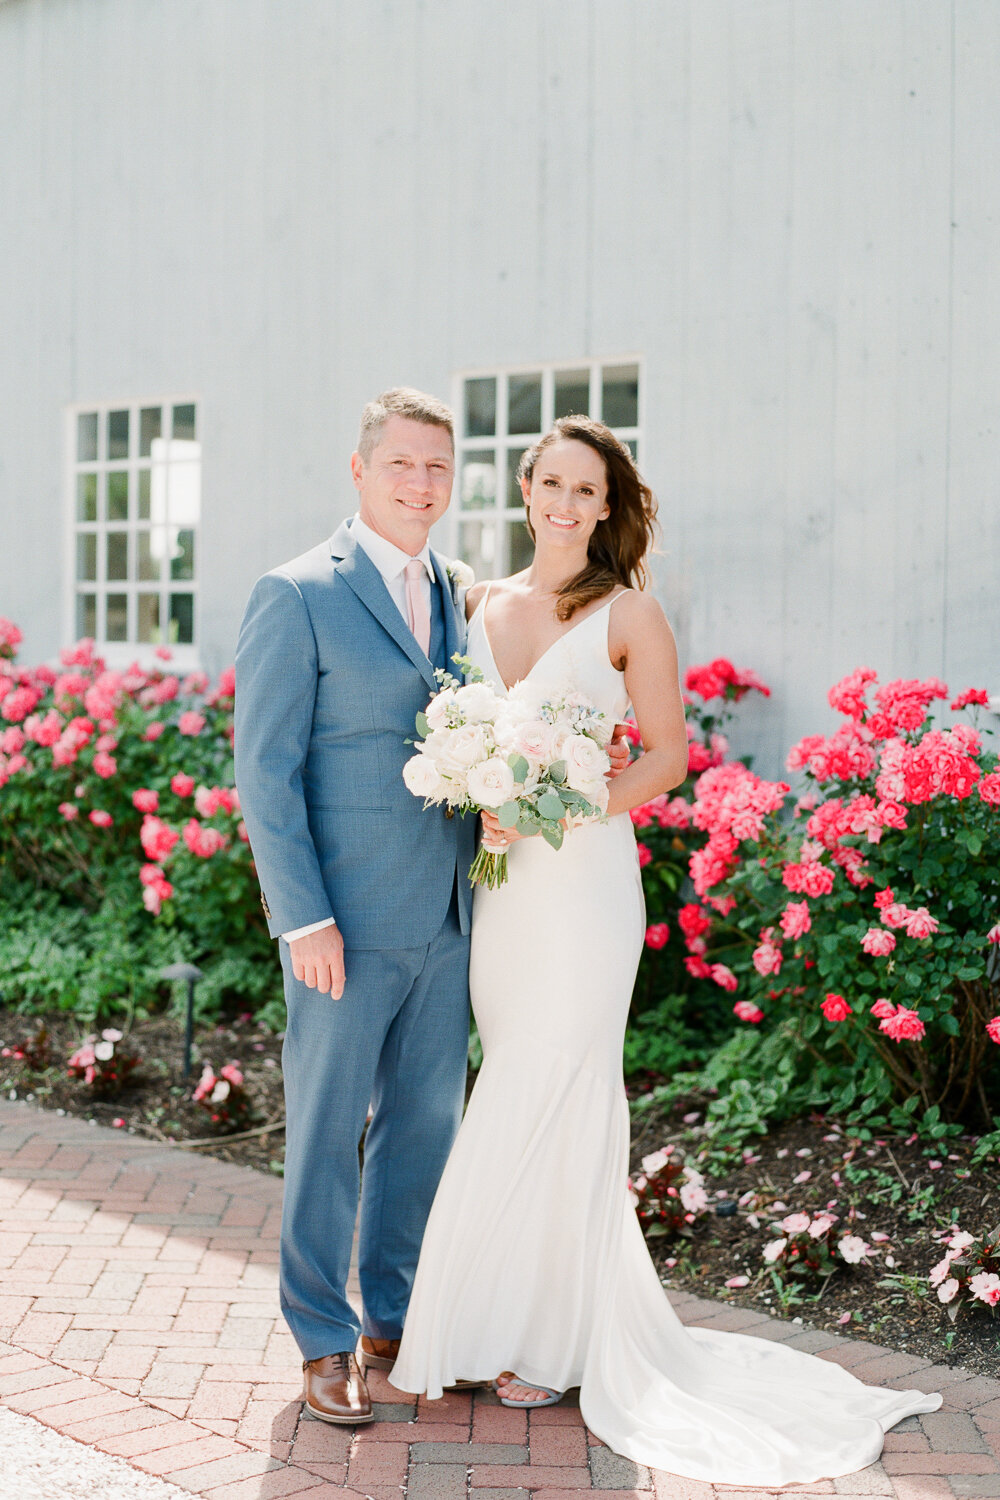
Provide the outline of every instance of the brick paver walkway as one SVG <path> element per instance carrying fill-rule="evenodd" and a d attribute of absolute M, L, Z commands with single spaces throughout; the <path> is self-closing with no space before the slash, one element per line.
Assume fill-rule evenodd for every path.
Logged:
<path fill-rule="evenodd" d="M 403 1500 L 561 1500 L 584 1491 L 617 1500 L 714 1500 L 715 1495 L 779 1493 L 715 1487 L 648 1471 L 611 1453 L 589 1435 L 571 1402 L 530 1415 L 501 1407 L 491 1393 L 451 1395 L 438 1402 L 406 1401 L 379 1375 L 371 1382 L 379 1421 L 352 1432 L 302 1417 L 299 1356 L 277 1310 L 276 1271 L 281 1182 L 261 1174 L 22 1105 L 0 1103 L 0 1402 L 210 1500 L 269 1500 L 309 1493 L 310 1500 Z M 846 1365 L 869 1382 L 944 1391 L 945 1405 L 939 1413 L 907 1420 L 888 1436 L 882 1461 L 856 1476 L 802 1487 L 797 1494 L 875 1495 L 907 1500 L 1000 1495 L 1000 1382 L 719 1304 L 677 1295 L 673 1299 L 685 1321 L 781 1340 Z"/>

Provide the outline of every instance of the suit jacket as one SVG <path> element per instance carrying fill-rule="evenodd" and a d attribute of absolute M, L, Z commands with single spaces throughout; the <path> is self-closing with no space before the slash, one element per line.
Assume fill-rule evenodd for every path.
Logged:
<path fill-rule="evenodd" d="M 379 574 L 345 522 L 332 538 L 256 581 L 243 619 L 236 656 L 235 745 L 236 781 L 272 936 L 334 916 L 349 947 L 406 949 L 428 943 L 441 928 L 457 883 L 460 921 L 467 932 L 472 907 L 467 875 L 474 853 L 475 819 L 445 816 L 442 808 L 427 808 L 404 787 L 401 768 L 413 752 L 414 720 L 437 687 L 431 663 L 418 646 Z M 447 660 L 465 648 L 465 616 L 439 556 L 430 554 L 442 592 Z"/>

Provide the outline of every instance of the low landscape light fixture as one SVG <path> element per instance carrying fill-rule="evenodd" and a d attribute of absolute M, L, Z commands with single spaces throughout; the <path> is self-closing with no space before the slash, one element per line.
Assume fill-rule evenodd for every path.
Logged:
<path fill-rule="evenodd" d="M 172 981 L 181 980 L 187 982 L 187 996 L 184 1043 L 183 1079 L 187 1080 L 191 1072 L 194 1014 L 194 996 L 195 984 L 203 975 L 203 971 L 193 964 L 178 962 L 161 969 L 161 978 Z"/>

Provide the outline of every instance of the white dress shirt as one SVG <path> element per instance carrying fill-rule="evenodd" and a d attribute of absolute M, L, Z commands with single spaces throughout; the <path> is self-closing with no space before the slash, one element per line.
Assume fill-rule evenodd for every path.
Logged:
<path fill-rule="evenodd" d="M 404 620 L 408 623 L 405 593 L 405 570 L 412 556 L 374 531 L 356 514 L 351 523 L 351 536 L 371 560 L 382 577 L 388 591 Z M 431 602 L 431 585 L 434 577 L 428 541 L 416 556 L 424 565 L 424 572 L 421 577 L 421 587 L 429 610 Z M 288 942 L 335 924 L 333 917 L 280 934 Z"/>

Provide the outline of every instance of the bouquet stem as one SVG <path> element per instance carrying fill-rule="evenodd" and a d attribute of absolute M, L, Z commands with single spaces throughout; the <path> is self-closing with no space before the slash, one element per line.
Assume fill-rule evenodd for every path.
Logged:
<path fill-rule="evenodd" d="M 493 851 L 483 844 L 477 852 L 469 872 L 469 881 L 472 886 L 484 885 L 491 889 L 496 889 L 508 880 L 508 863 L 506 851 Z"/>

